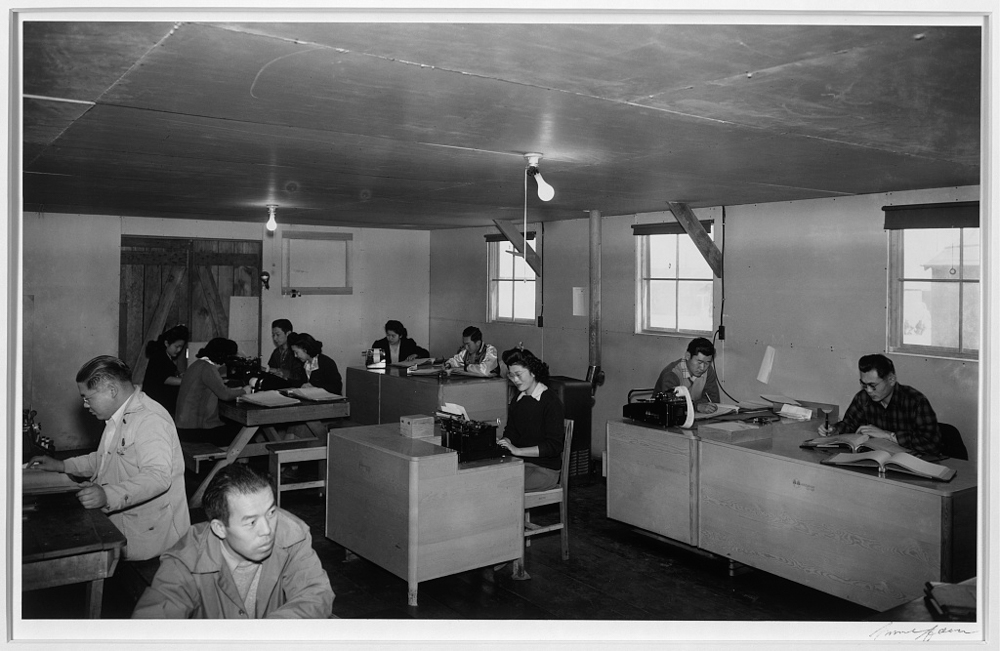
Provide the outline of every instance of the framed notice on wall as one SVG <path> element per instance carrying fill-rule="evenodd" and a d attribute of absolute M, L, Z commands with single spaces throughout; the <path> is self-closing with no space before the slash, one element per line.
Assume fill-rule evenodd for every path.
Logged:
<path fill-rule="evenodd" d="M 282 294 L 352 294 L 351 273 L 351 252 L 353 236 L 349 233 L 303 232 L 283 232 L 282 237 L 282 259 L 283 263 L 282 286 Z"/>

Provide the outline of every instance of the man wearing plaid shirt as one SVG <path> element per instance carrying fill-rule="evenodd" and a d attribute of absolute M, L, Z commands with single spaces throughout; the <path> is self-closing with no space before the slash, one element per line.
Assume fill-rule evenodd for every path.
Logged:
<path fill-rule="evenodd" d="M 889 439 L 920 455 L 941 455 L 941 437 L 935 412 L 926 397 L 914 388 L 897 383 L 893 362 L 882 354 L 871 354 L 860 357 L 859 364 L 861 390 L 855 395 L 842 420 L 831 426 L 820 425 L 819 434 L 823 436 L 857 432 L 876 438 Z"/>

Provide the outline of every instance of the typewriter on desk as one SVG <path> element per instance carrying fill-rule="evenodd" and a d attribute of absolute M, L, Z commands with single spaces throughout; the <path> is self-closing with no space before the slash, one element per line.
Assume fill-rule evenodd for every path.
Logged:
<path fill-rule="evenodd" d="M 623 417 L 633 420 L 665 428 L 683 426 L 687 419 L 689 401 L 682 395 L 677 395 L 673 392 L 653 392 L 648 389 L 632 389 L 628 395 L 628 401 L 623 407 Z M 640 394 L 651 394 L 647 397 L 636 397 Z"/>
<path fill-rule="evenodd" d="M 227 384 L 243 386 L 247 385 L 252 377 L 260 373 L 260 357 L 249 357 L 234 355 L 226 359 L 226 372 Z"/>
<path fill-rule="evenodd" d="M 486 459 L 501 458 L 507 454 L 507 450 L 497 444 L 497 424 L 484 421 L 469 420 L 438 411 L 436 415 L 441 424 L 442 440 L 442 446 L 457 451 L 459 463 Z"/>

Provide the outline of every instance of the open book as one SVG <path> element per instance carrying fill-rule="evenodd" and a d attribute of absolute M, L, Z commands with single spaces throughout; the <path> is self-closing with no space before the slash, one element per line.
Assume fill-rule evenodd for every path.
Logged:
<path fill-rule="evenodd" d="M 842 466 L 873 467 L 877 468 L 881 471 L 898 471 L 930 479 L 942 481 L 950 481 L 957 472 L 953 469 L 945 466 L 924 461 L 906 452 L 899 452 L 892 454 L 883 450 L 877 450 L 869 452 L 853 453 L 838 453 L 828 458 L 820 460 L 822 464 Z"/>
<path fill-rule="evenodd" d="M 282 395 L 278 390 L 268 390 L 245 395 L 237 397 L 237 402 L 243 402 L 266 407 L 288 406 L 289 405 L 299 404 L 299 400 Z"/>
<path fill-rule="evenodd" d="M 906 448 L 887 439 L 873 438 L 866 434 L 859 433 L 824 436 L 806 440 L 799 447 L 824 449 L 831 448 L 845 448 L 855 452 L 879 450 L 891 453 L 908 452 Z"/>

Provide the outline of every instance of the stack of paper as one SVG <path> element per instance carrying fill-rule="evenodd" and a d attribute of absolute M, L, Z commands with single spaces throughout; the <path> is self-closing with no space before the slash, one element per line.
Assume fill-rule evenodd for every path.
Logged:
<path fill-rule="evenodd" d="M 320 387 L 301 387 L 284 390 L 282 393 L 289 397 L 313 401 L 329 402 L 332 401 L 344 400 L 345 398 L 338 394 L 334 394 Z"/>
<path fill-rule="evenodd" d="M 299 404 L 300 400 L 283 395 L 276 390 L 269 390 L 240 396 L 237 400 L 239 402 L 245 402 L 260 406 L 269 407 L 285 406 Z"/>
<path fill-rule="evenodd" d="M 812 410 L 808 408 L 785 403 L 782 406 L 778 412 L 777 412 L 779 416 L 790 419 L 803 421 L 808 420 L 812 417 Z"/>

